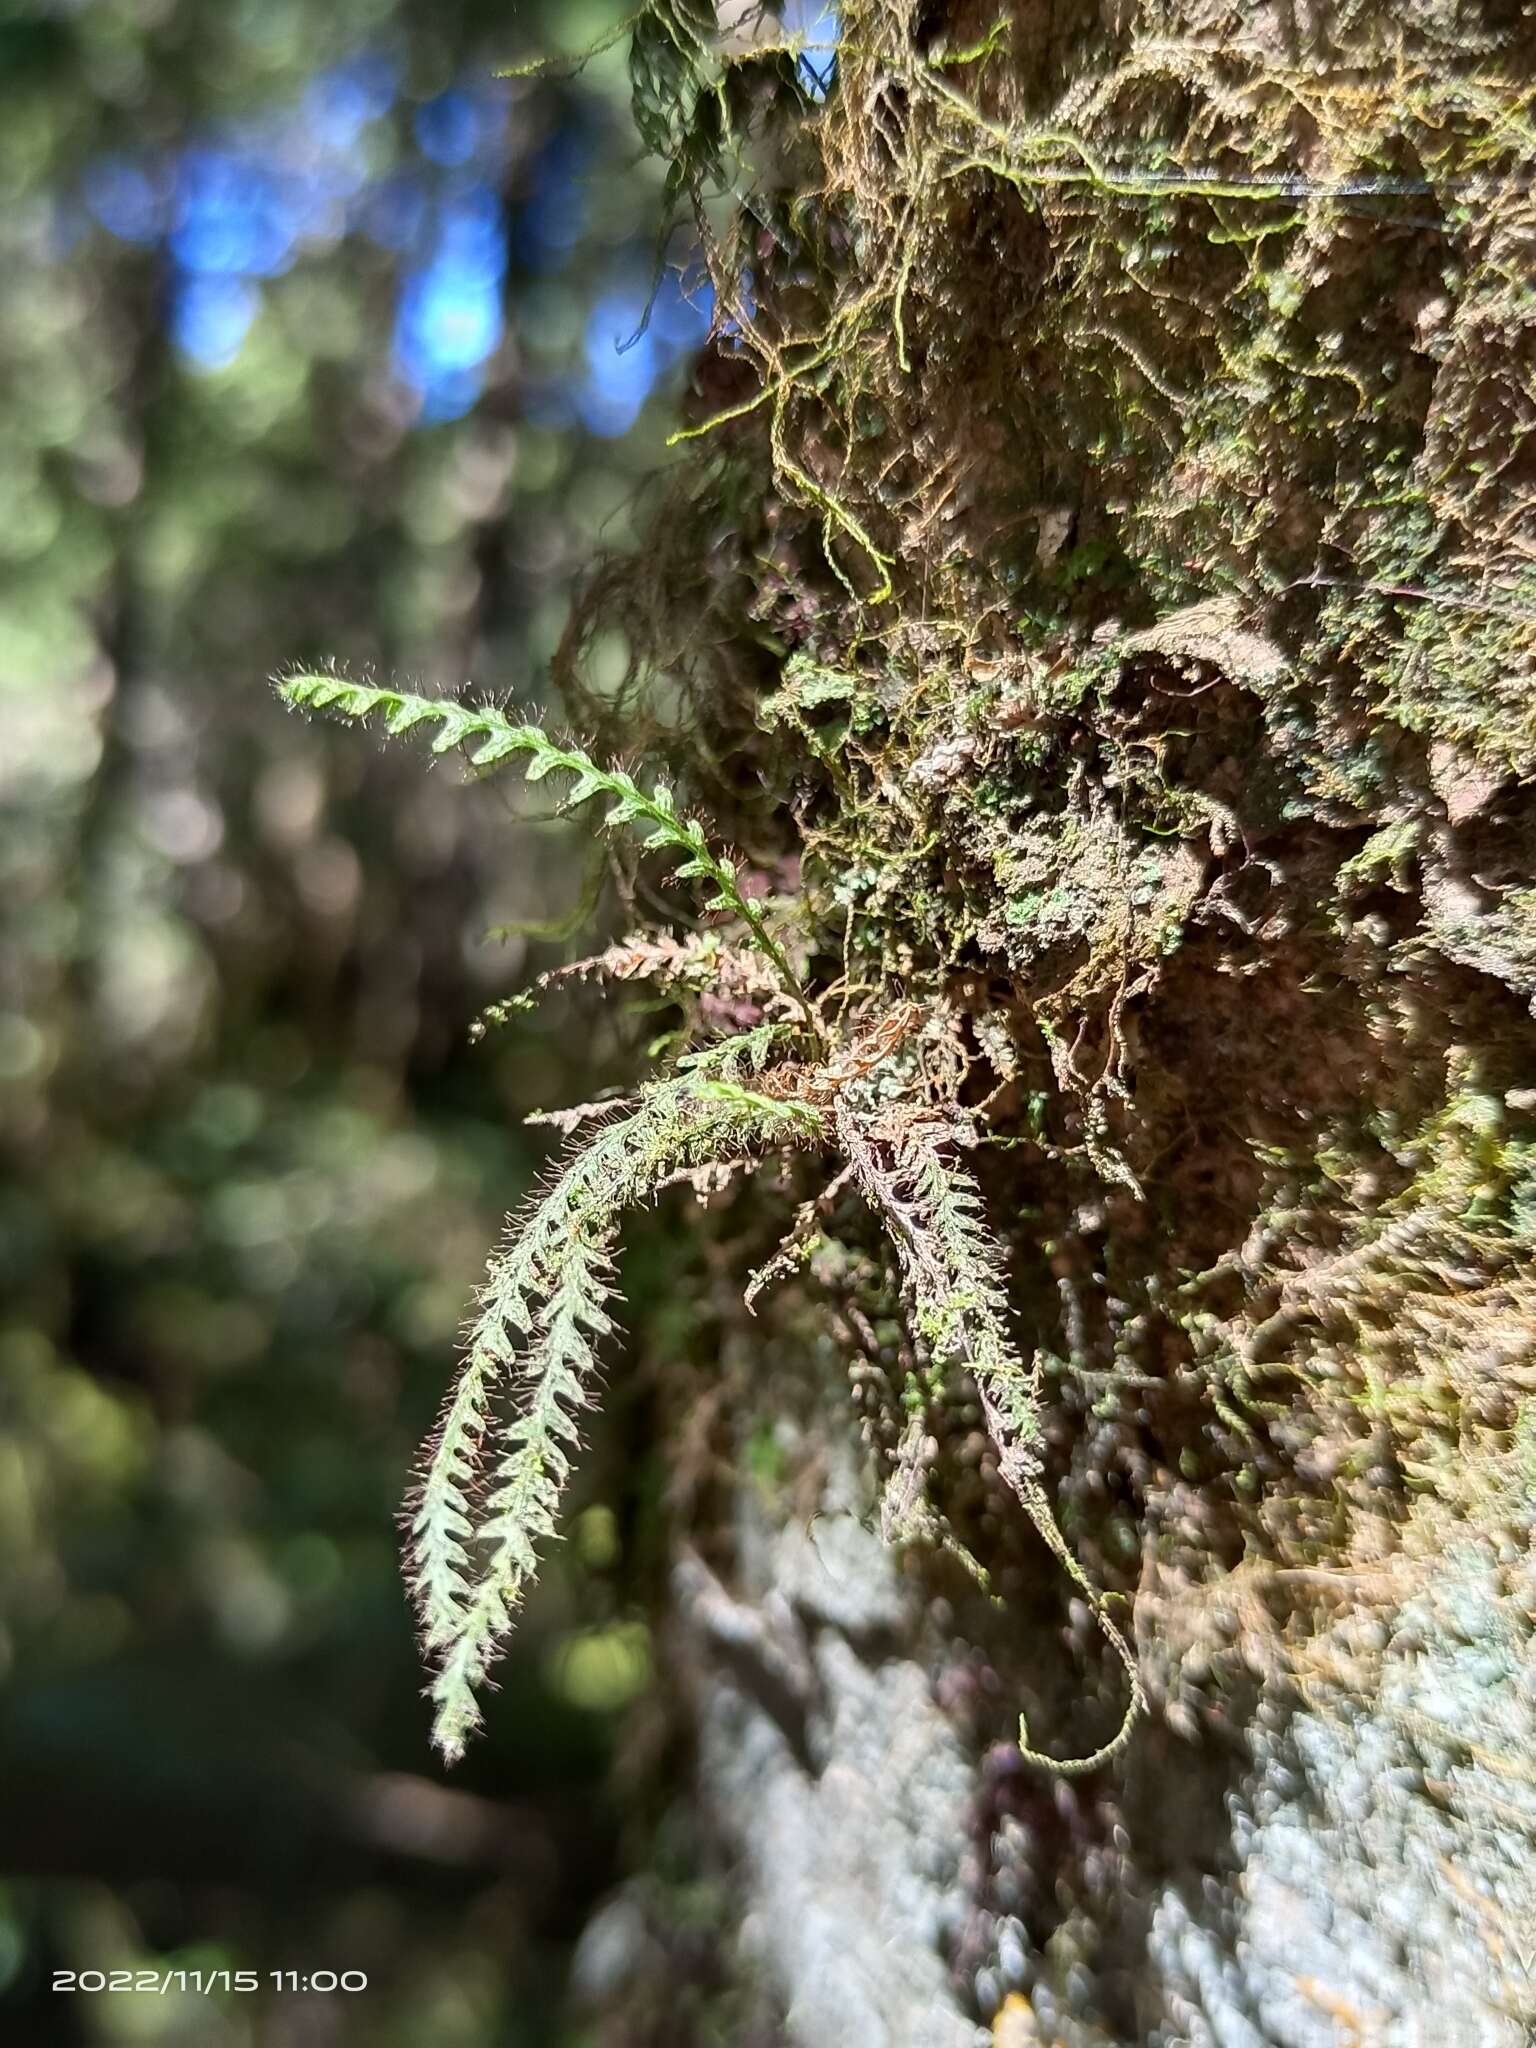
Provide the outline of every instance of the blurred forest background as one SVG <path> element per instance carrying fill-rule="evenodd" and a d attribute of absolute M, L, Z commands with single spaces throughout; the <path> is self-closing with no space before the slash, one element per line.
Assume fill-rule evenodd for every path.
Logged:
<path fill-rule="evenodd" d="M 285 716 L 264 684 L 276 667 L 319 661 L 538 698 L 573 576 L 601 545 L 625 541 L 636 487 L 661 456 L 668 406 L 709 323 L 681 252 L 638 339 L 655 253 L 659 174 L 637 162 L 619 49 L 577 77 L 497 80 L 496 67 L 591 44 L 618 8 L 476 0 L 33 0 L 0 13 L 0 787 L 4 810 L 0 1078 L 7 1172 L 0 1206 L 0 2037 L 25 2042 L 541 2044 L 578 2040 L 559 2015 L 571 1941 L 622 1858 L 607 1784 L 617 1715 L 647 1681 L 625 1505 L 653 1481 L 633 1438 L 643 1387 L 614 1403 L 482 1744 L 450 1788 L 427 1757 L 427 1715 L 397 1570 L 393 1523 L 413 1448 L 432 1420 L 485 1249 L 545 1150 L 520 1116 L 602 1085 L 606 1053 L 555 1008 L 474 1040 L 475 1013 L 562 956 L 557 932 L 592 892 L 582 835 L 490 790 Z M 171 1970 L 366 1971 L 364 1995 L 52 1995 L 52 1971 L 154 1966 Z"/>

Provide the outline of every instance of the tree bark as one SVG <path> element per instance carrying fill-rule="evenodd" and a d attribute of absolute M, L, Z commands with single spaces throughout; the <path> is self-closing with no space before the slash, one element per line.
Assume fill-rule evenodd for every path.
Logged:
<path fill-rule="evenodd" d="M 904 1397 L 896 1344 L 880 1339 L 889 1426 L 863 1441 L 823 1351 L 795 1426 L 782 1338 L 737 1333 L 736 1417 L 714 1518 L 683 1517 L 660 1643 L 692 1762 L 683 1793 L 703 1864 L 725 1878 L 716 1924 L 720 1980 L 741 1995 L 733 2039 L 804 2047 L 1517 2048 L 1536 2040 L 1536 1235 L 1531 1198 L 1536 731 L 1530 723 L 1533 499 L 1512 465 L 1531 430 L 1532 308 L 1509 267 L 1536 231 L 1527 89 L 1536 43 L 1507 10 L 1454 8 L 996 7 L 850 5 L 801 210 L 761 204 L 753 287 L 776 337 L 825 327 L 826 388 L 761 349 L 778 412 L 729 411 L 732 535 L 759 465 L 764 533 L 733 558 L 755 601 L 715 621 L 722 646 L 764 625 L 811 664 L 793 798 L 835 887 L 876 1005 L 917 996 L 999 1146 L 976 1157 L 1044 1402 L 1046 1479 L 1074 1557 L 1128 1607 L 1151 1711 L 1112 1766 L 1078 1777 L 1027 1763 L 1009 1730 L 1018 1706 L 1055 1755 L 1087 1753 L 1114 1728 L 1116 1668 L 1054 1559 L 1001 1509 L 973 1423 L 932 1424 L 962 1539 L 987 1557 L 991 1597 L 877 1532 Z M 758 756 L 745 659 L 700 710 L 718 758 L 785 779 L 788 719 Z M 790 1430 L 796 1484 L 764 1484 L 750 1450 L 761 1430 Z"/>

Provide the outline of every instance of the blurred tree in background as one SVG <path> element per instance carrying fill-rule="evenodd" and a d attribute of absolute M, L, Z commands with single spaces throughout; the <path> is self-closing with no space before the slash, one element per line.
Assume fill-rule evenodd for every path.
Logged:
<path fill-rule="evenodd" d="M 589 43 L 613 17 L 601 7 L 337 0 L 323 10 L 284 0 L 36 0 L 0 17 L 0 788 L 4 802 L 0 1084 L 7 1175 L 0 1197 L 0 2006 L 7 2040 L 551 2043 L 559 1948 L 612 1873 L 613 1831 L 601 1800 L 612 1714 L 644 1676 L 643 1635 L 622 1615 L 612 1514 L 591 1506 L 519 1642 L 497 1728 L 459 1790 L 425 1779 L 425 1717 L 390 1532 L 404 1468 L 438 1401 L 462 1304 L 531 1163 L 519 1113 L 571 1093 L 562 1046 L 529 1022 L 472 1045 L 464 1023 L 526 972 L 527 921 L 565 918 L 588 891 L 580 842 L 565 826 L 513 828 L 506 803 L 282 717 L 261 682 L 279 664 L 327 657 L 456 685 L 469 676 L 534 699 L 572 570 L 623 523 L 660 436 L 636 421 L 653 386 L 704 334 L 708 312 L 670 271 L 644 331 L 658 203 L 654 174 L 634 165 L 617 58 L 568 81 L 497 81 L 498 64 Z M 366 1970 L 368 1995 L 51 1997 L 50 1970 L 154 1962 L 176 1969 Z"/>

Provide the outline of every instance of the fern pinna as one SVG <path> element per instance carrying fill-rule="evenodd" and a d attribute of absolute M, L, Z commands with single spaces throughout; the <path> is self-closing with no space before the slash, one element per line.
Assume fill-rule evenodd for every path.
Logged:
<path fill-rule="evenodd" d="M 1009 1340 L 1002 1258 L 985 1225 L 980 1192 L 956 1155 L 965 1129 L 891 1061 L 922 1025 L 916 1004 L 899 1004 L 870 1030 L 832 1042 L 779 937 L 741 887 L 736 868 L 660 784 L 647 794 L 633 778 L 494 708 L 400 692 L 328 675 L 294 675 L 276 686 L 289 705 L 382 724 L 393 736 L 434 727 L 433 752 L 463 749 L 481 770 L 523 757 L 530 781 L 557 772 L 570 779 L 565 806 L 611 798 L 600 829 L 640 828 L 645 848 L 672 856 L 678 876 L 708 885 L 707 908 L 731 918 L 778 986 L 793 1023 L 772 1023 L 697 1050 L 585 1138 L 493 1255 L 466 1342 L 464 1362 L 430 1442 L 409 1510 L 407 1572 L 431 1677 L 435 1742 L 452 1762 L 481 1721 L 480 1696 L 537 1567 L 537 1543 L 551 1537 L 583 1414 L 596 1400 L 597 1345 L 611 1330 L 615 1247 L 624 1216 L 681 1174 L 793 1145 L 832 1151 L 892 1236 L 917 1332 L 935 1365 L 960 1364 L 971 1376 L 1008 1485 L 1087 1597 L 1131 1679 L 1130 1700 L 1118 1735 L 1094 1755 L 1054 1769 L 1092 1769 L 1122 1745 L 1143 1699 L 1132 1653 L 1058 1532 L 1041 1485 L 1035 1386 Z"/>

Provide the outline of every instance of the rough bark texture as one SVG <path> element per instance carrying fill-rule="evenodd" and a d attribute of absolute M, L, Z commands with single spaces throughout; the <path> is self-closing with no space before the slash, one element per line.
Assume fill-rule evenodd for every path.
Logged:
<path fill-rule="evenodd" d="M 827 1205 L 800 1285 L 770 1330 L 721 1305 L 673 1413 L 725 1378 L 709 1483 L 677 1490 L 667 1665 L 693 1746 L 685 1793 L 701 1865 L 726 1875 L 714 1949 L 734 2016 L 700 2040 L 1229 2048 L 1517 2048 L 1536 2028 L 1536 1038 L 1534 315 L 1536 21 L 1516 7 L 1235 11 L 1215 1 L 1052 10 L 865 0 L 846 9 L 838 82 L 820 107 L 772 65 L 731 68 L 717 98 L 771 168 L 709 256 L 732 323 L 703 379 L 712 432 L 648 558 L 598 591 L 652 670 L 688 691 L 698 783 L 803 918 L 805 972 L 841 1042 L 904 1004 L 918 1019 L 880 1086 L 971 1139 L 1040 1403 L 1043 1470 L 1073 1555 L 1128 1610 L 1152 1710 L 1112 1767 L 1078 1778 L 1024 1764 L 1013 1727 L 1067 1759 L 1111 1735 L 1124 1691 L 1092 1613 L 1023 1516 L 943 1331 L 901 1314 L 896 1271 L 845 1194 Z M 736 1284 L 792 1213 L 780 1193 L 728 1200 L 712 1242 Z M 684 186 L 708 182 L 713 128 L 673 130 Z M 832 1419 L 851 1364 L 863 1435 Z M 649 2039 L 634 2005 L 612 2039 Z"/>
<path fill-rule="evenodd" d="M 969 2048 L 978 2036 L 955 2004 L 942 1949 L 961 1906 L 960 1878 L 974 1794 L 974 1764 L 935 1699 L 928 1671 L 909 1650 L 913 1624 L 893 1553 L 858 1512 L 861 1486 L 843 1445 L 840 1472 L 813 1524 L 775 1525 L 759 1498 L 740 1499 L 740 1579 L 728 1594 L 695 1558 L 679 1565 L 673 1585 L 694 1677 L 699 1780 L 746 1899 L 740 1947 L 777 1994 L 790 2040 L 807 2043 L 866 2042 L 873 2048 Z"/>
<path fill-rule="evenodd" d="M 1152 1728 L 1134 1745 L 1113 1789 L 1114 1826 L 1074 1786 L 1029 1784 L 1006 1747 L 980 1752 L 956 1700 L 974 1680 L 974 1663 L 935 1646 L 932 1615 L 869 1520 L 867 1462 L 827 1418 L 834 1467 L 815 1519 L 782 1516 L 756 1483 L 736 1495 L 737 1569 L 730 1592 L 692 1552 L 675 1566 L 669 1652 L 697 1743 L 691 1800 L 712 1867 L 726 1875 L 721 1935 L 735 1980 L 753 1985 L 755 2031 L 720 2037 L 814 2047 L 949 2048 L 949 2044 L 1217 2044 L 1221 2047 L 1523 2048 L 1531 2039 L 1536 1900 L 1531 1759 L 1536 1755 L 1536 1677 L 1529 1645 L 1536 1579 L 1531 1562 L 1471 1541 L 1448 1551 L 1431 1579 L 1384 1622 L 1376 1599 L 1313 1640 L 1313 1699 L 1303 1706 L 1265 1638 L 1244 1645 L 1271 1680 L 1182 1735 Z M 1114 1863 L 1115 1888 L 1085 1869 L 1084 1849 Z M 1040 1901 L 1058 1884 L 1053 1930 L 1041 1940 Z M 651 1959 L 665 1981 L 678 1960 L 668 1949 Z M 1048 1635 L 1030 1646 L 1046 1662 L 1060 1654 Z"/>

